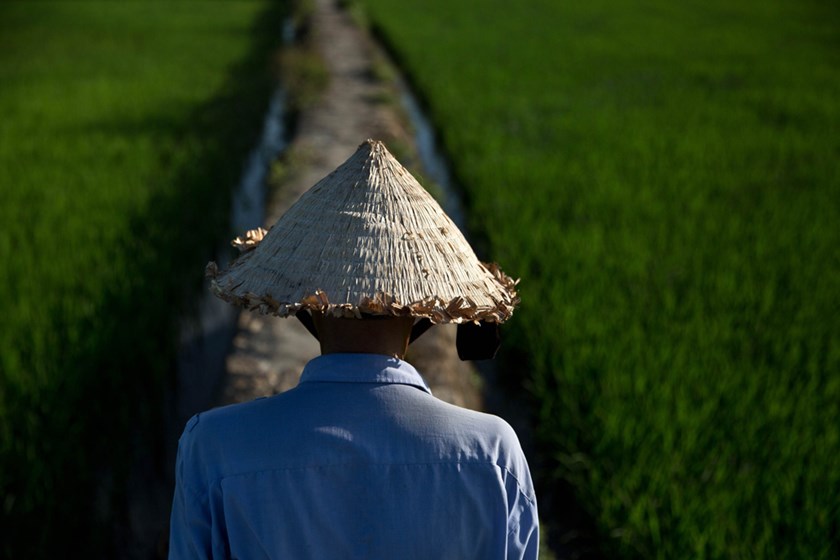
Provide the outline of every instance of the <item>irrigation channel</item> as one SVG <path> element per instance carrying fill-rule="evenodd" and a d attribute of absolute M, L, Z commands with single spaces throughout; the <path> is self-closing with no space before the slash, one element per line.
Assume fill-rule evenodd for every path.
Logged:
<path fill-rule="evenodd" d="M 195 316 L 183 320 L 180 334 L 174 426 L 183 426 L 192 415 L 215 405 L 218 388 L 225 372 L 225 358 L 236 329 L 238 310 L 233 306 L 212 295 L 209 291 L 203 291 Z M 261 138 L 248 157 L 241 178 L 232 195 L 230 219 L 231 230 L 238 235 L 263 223 L 265 211 L 266 186 L 266 176 L 272 162 L 288 146 L 289 134 L 286 124 L 286 93 L 282 86 L 273 93 L 267 113 L 264 118 Z M 230 245 L 226 244 L 217 249 L 215 261 L 222 267 L 228 266 L 232 253 Z"/>
<path fill-rule="evenodd" d="M 466 232 L 466 222 L 461 200 L 453 181 L 448 162 L 440 150 L 436 140 L 436 135 L 431 122 L 423 110 L 416 96 L 411 90 L 404 78 L 398 77 L 397 82 L 399 89 L 401 102 L 410 120 L 421 165 L 426 174 L 441 190 L 443 197 L 440 205 L 462 232 Z"/>
<path fill-rule="evenodd" d="M 236 328 L 238 310 L 205 290 L 201 296 L 196 315 L 182 319 L 179 345 L 176 400 L 174 407 L 173 429 L 179 430 L 193 414 L 215 405 L 217 389 L 225 372 L 225 359 Z M 238 235 L 263 223 L 265 211 L 266 177 L 272 163 L 289 146 L 290 132 L 287 123 L 287 92 L 281 83 L 274 92 L 263 120 L 262 132 L 258 142 L 247 157 L 240 179 L 231 195 L 230 230 Z M 215 261 L 223 268 L 230 262 L 232 254 L 231 247 L 226 243 L 216 250 Z M 292 20 L 285 20 L 282 25 L 282 44 L 289 45 L 296 39 Z"/>

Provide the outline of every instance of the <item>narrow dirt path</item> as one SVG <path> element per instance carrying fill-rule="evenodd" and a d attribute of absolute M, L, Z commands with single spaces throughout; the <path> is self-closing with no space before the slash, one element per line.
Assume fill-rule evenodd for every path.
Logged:
<path fill-rule="evenodd" d="M 365 139 L 371 138 L 413 149 L 414 140 L 400 115 L 400 109 L 389 101 L 389 85 L 375 80 L 375 65 L 381 57 L 375 45 L 332 0 L 315 0 L 311 24 L 312 38 L 325 63 L 330 78 L 328 87 L 318 101 L 304 110 L 299 116 L 295 135 L 286 153 L 296 161 L 289 178 L 271 195 L 267 205 L 266 227 L 275 222 L 302 193 L 345 161 Z M 317 343 L 296 320 L 262 316 L 252 313 L 241 313 L 232 351 L 226 361 L 227 371 L 220 404 L 241 402 L 287 390 L 297 385 L 303 366 L 320 352 Z M 481 382 L 473 366 L 458 359 L 455 344 L 454 326 L 435 326 L 411 346 L 407 359 L 420 371 L 436 396 L 451 403 L 475 409 L 483 409 Z"/>

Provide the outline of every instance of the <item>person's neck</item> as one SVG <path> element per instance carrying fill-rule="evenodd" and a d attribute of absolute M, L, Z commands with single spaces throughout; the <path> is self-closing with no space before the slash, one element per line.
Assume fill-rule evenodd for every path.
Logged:
<path fill-rule="evenodd" d="M 316 322 L 322 354 L 341 353 L 362 353 L 379 354 L 403 359 L 407 349 L 408 339 L 413 321 L 409 318 L 397 318 L 365 320 L 328 318 L 319 317 Z"/>
<path fill-rule="evenodd" d="M 382 338 L 374 336 L 359 336 L 347 335 L 345 332 L 345 336 L 339 338 L 331 337 L 321 337 L 327 339 L 321 341 L 321 354 L 342 353 L 357 353 L 380 354 L 403 359 L 406 351 L 404 342 L 399 340 L 392 340 L 388 338 Z"/>
<path fill-rule="evenodd" d="M 372 354 L 381 355 L 402 360 L 404 359 L 404 353 L 381 348 L 368 348 L 360 349 L 359 347 L 347 348 L 341 348 L 329 347 L 325 348 L 322 344 L 321 351 L 321 355 L 336 354 Z"/>

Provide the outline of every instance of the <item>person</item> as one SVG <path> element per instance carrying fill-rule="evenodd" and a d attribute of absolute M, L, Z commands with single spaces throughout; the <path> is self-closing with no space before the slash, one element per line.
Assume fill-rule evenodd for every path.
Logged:
<path fill-rule="evenodd" d="M 225 300 L 260 313 L 299 317 L 319 340 L 322 354 L 306 364 L 297 387 L 283 393 L 199 413 L 189 420 L 179 442 L 170 528 L 169 558 L 454 559 L 537 558 L 539 544 L 538 511 L 532 479 L 516 433 L 502 418 L 448 404 L 434 397 L 422 377 L 404 358 L 410 340 L 430 324 L 457 323 L 488 334 L 510 317 L 519 300 L 514 282 L 495 266 L 480 263 L 458 229 L 420 185 L 379 142 L 368 140 L 341 166 L 305 193 L 269 231 L 257 230 L 235 241 L 244 252 L 223 273 L 211 262 L 207 269 L 213 291 Z"/>

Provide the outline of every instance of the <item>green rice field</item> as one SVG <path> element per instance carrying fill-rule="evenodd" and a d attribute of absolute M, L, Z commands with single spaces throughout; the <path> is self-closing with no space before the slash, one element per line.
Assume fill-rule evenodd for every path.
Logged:
<path fill-rule="evenodd" d="M 65 557 L 67 549 L 83 557 L 109 557 L 111 515 L 124 514 L 121 481 L 136 454 L 158 465 L 164 392 L 172 379 L 178 317 L 184 317 L 202 278 L 203 267 L 219 239 L 226 236 L 228 204 L 248 150 L 254 145 L 273 84 L 268 57 L 279 42 L 282 3 L 265 0 L 234 2 L 5 2 L 0 4 L 0 227 L 0 445 L 0 556 L 10 558 Z"/>
<path fill-rule="evenodd" d="M 525 383 L 533 400 L 536 447 L 531 459 L 539 484 L 544 522 L 555 527 L 550 540 L 560 551 L 582 546 L 611 558 L 840 558 L 840 32 L 840 3 L 768 0 L 723 1 L 595 0 L 589 2 L 470 0 L 363 0 L 369 21 L 388 44 L 426 104 L 466 197 L 476 245 L 521 282 L 522 307 L 505 331 L 507 349 L 501 366 L 512 383 Z"/>

